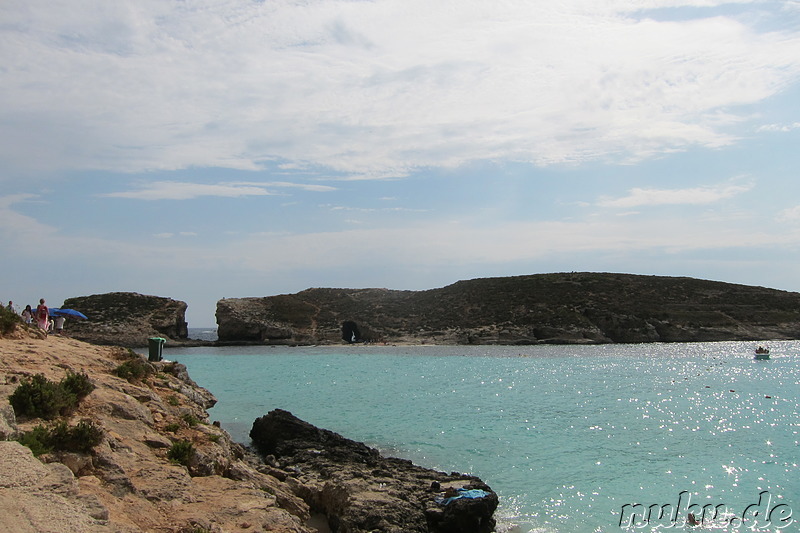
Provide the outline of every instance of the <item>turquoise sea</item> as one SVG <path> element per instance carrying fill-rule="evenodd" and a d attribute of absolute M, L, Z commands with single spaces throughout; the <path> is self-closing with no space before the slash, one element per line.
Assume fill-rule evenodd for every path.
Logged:
<path fill-rule="evenodd" d="M 165 348 L 163 357 L 186 364 L 193 379 L 213 393 L 219 402 L 209 413 L 240 442 L 246 443 L 253 419 L 280 407 L 307 421 L 426 467 L 477 474 L 499 494 L 498 531 L 531 532 L 578 532 L 653 531 L 665 528 L 684 529 L 687 512 L 707 506 L 707 529 L 742 532 L 755 525 L 758 531 L 800 531 L 800 342 L 771 342 L 772 360 L 753 361 L 754 343 L 730 342 L 715 343 L 512 347 L 490 346 L 394 346 Z M 650 505 L 665 512 L 645 515 Z M 717 520 L 711 521 L 712 507 L 718 511 Z"/>

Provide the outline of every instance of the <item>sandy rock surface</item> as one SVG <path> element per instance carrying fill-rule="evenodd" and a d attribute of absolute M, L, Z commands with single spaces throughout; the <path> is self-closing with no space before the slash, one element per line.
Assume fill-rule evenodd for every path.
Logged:
<path fill-rule="evenodd" d="M 310 533 L 336 530 L 342 533 L 488 533 L 493 527 L 497 496 L 478 478 L 424 469 L 402 459 L 385 458 L 371 448 L 305 422 L 278 408 L 255 422 L 252 437 L 269 461 L 231 440 L 229 435 L 209 420 L 207 410 L 217 401 L 209 392 L 192 381 L 182 364 L 166 361 L 153 363 L 125 348 L 92 345 L 66 337 L 45 336 L 20 327 L 11 337 L 0 338 L 0 531 L 19 533 L 142 533 Z M 39 373 L 56 384 L 70 373 L 85 374 L 95 387 L 70 415 L 61 418 L 72 426 L 87 418 L 102 430 L 102 440 L 87 453 L 56 451 L 35 457 L 30 450 L 12 439 L 36 427 L 55 423 L 16 415 L 8 399 L 21 384 Z M 445 504 L 440 501 L 448 489 L 481 489 L 486 494 L 478 499 Z M 136 362 L 148 371 L 144 377 L 130 381 L 117 376 L 120 365 Z M 167 456 L 178 442 L 192 444 L 192 457 L 180 465 Z"/>
<path fill-rule="evenodd" d="M 90 419 L 103 429 L 103 441 L 88 454 L 54 453 L 35 458 L 28 448 L 9 440 L 0 441 L 0 521 L 4 531 L 69 533 L 120 532 L 187 533 L 192 531 L 257 533 L 268 531 L 306 533 L 317 531 L 305 525 L 310 515 L 308 505 L 283 482 L 270 475 L 261 473 L 243 448 L 230 440 L 229 434 L 209 422 L 206 409 L 215 403 L 213 396 L 190 380 L 181 366 L 165 362 L 154 363 L 153 374 L 143 381 L 131 383 L 114 375 L 115 368 L 133 356 L 127 349 L 96 346 L 65 337 L 50 336 L 45 338 L 19 330 L 9 338 L 0 338 L 0 440 L 47 422 L 15 417 L 7 399 L 23 380 L 38 373 L 57 383 L 69 372 L 86 373 L 96 387 L 67 420 L 72 425 L 83 419 Z M 173 463 L 166 457 L 169 449 L 178 439 L 191 442 L 196 452 L 188 466 Z"/>

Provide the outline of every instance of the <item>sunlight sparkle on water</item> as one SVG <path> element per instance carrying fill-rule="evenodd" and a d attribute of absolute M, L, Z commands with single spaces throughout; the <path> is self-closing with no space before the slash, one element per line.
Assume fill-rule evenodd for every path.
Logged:
<path fill-rule="evenodd" d="M 193 379 L 214 393 L 219 402 L 209 413 L 238 440 L 246 442 L 251 421 L 274 408 L 283 408 L 310 422 L 427 467 L 477 474 L 499 493 L 501 530 L 563 532 L 613 531 L 622 506 L 630 503 L 667 504 L 682 491 L 690 491 L 699 500 L 746 507 L 764 489 L 800 512 L 800 451 L 798 435 L 800 367 L 798 342 L 773 343 L 773 360 L 754 363 L 750 343 L 584 346 L 538 346 L 526 349 L 524 358 L 512 347 L 343 347 L 268 349 L 262 347 L 167 349 L 168 358 L 186 364 Z"/>

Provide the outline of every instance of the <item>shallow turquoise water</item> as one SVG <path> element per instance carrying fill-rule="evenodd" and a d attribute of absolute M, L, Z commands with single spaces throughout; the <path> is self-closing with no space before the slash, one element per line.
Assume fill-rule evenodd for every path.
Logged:
<path fill-rule="evenodd" d="M 577 532 L 624 531 L 620 524 L 625 504 L 677 504 L 682 491 L 693 503 L 718 505 L 730 515 L 739 516 L 761 496 L 766 511 L 780 507 L 767 523 L 767 513 L 762 513 L 761 531 L 800 531 L 800 342 L 772 343 L 773 359 L 754 362 L 751 343 L 712 343 L 580 346 L 496 347 L 333 347 L 307 348 L 245 347 L 164 349 L 164 357 L 186 364 L 193 379 L 217 396 L 219 403 L 209 413 L 238 440 L 246 443 L 252 420 L 275 408 L 287 409 L 302 419 L 428 467 L 477 474 L 499 493 L 501 506 L 497 514 L 501 530 Z M 650 531 L 658 521 L 638 521 L 636 531 Z M 784 511 L 797 509 L 793 523 Z"/>

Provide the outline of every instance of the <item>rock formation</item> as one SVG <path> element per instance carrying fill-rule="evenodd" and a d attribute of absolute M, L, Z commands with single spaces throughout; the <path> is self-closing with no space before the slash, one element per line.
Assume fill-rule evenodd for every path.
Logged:
<path fill-rule="evenodd" d="M 478 478 L 454 473 L 448 474 L 416 466 L 406 460 L 382 457 L 378 451 L 329 431 L 317 428 L 282 410 L 274 410 L 254 422 L 250 435 L 253 442 L 269 463 L 293 474 L 302 485 L 299 492 L 312 507 L 328 516 L 333 530 L 341 532 L 381 531 L 401 533 L 487 533 L 493 530 L 495 523 L 493 515 L 498 503 L 496 494 Z M 465 490 L 479 496 L 474 498 L 460 497 Z M 448 494 L 456 497 L 448 502 Z"/>
<path fill-rule="evenodd" d="M 19 325 L 10 336 L 0 337 L 0 523 L 3 530 L 18 533 L 266 533 L 312 533 L 330 530 L 338 533 L 395 532 L 488 532 L 497 496 L 476 478 L 426 470 L 399 459 L 385 459 L 366 446 L 302 422 L 287 413 L 270 416 L 271 425 L 258 434 L 260 442 L 273 444 L 263 449 L 273 454 L 268 465 L 209 420 L 206 410 L 216 402 L 213 396 L 190 379 L 183 364 L 165 361 L 151 363 L 126 348 L 91 345 L 68 337 L 44 336 L 37 329 Z M 69 374 L 86 374 L 94 388 L 62 422 L 73 428 L 79 421 L 90 420 L 101 430 L 101 440 L 88 453 L 54 450 L 34 458 L 31 450 L 12 440 L 39 427 L 49 428 L 55 423 L 17 415 L 7 399 L 30 377 L 38 375 L 57 383 Z M 485 498 L 457 500 L 447 505 L 434 502 L 439 492 L 428 490 L 434 480 L 442 486 L 486 490 Z M 311 525 L 312 512 L 324 514 L 320 528 Z"/>
<path fill-rule="evenodd" d="M 800 338 L 800 294 L 772 289 L 686 278 L 598 273 L 561 273 L 462 281 L 443 288 L 424 291 L 398 291 L 383 289 L 309 289 L 295 294 L 258 298 L 223 299 L 217 305 L 218 337 L 222 342 L 253 342 L 269 344 L 327 344 L 343 342 L 343 330 L 358 331 L 358 341 L 399 343 L 488 344 L 689 342 L 706 341 L 792 339 Z"/>
<path fill-rule="evenodd" d="M 127 292 L 110 293 L 70 298 L 64 301 L 63 308 L 74 309 L 86 315 L 89 320 L 68 319 L 66 329 L 69 335 L 75 338 L 98 344 L 137 347 L 147 346 L 149 337 L 165 337 L 175 340 L 187 339 L 188 333 L 187 324 L 185 320 L 186 303 L 163 297 L 151 296 Z"/>
<path fill-rule="evenodd" d="M 69 371 L 87 374 L 96 387 L 67 419 L 69 426 L 84 418 L 94 421 L 103 431 L 102 442 L 88 453 L 52 452 L 35 459 L 29 449 L 15 442 L 0 442 L 0 521 L 3 530 L 18 533 L 113 533 L 172 533 L 196 531 L 215 533 L 258 533 L 263 532 L 312 533 L 317 530 L 303 524 L 309 519 L 309 506 L 284 482 L 258 471 L 257 458 L 231 439 L 227 433 L 209 421 L 206 408 L 214 404 L 213 396 L 190 380 L 182 365 L 168 362 L 150 363 L 125 349 L 97 346 L 67 338 L 18 335 L 12 339 L 0 337 L 0 402 L 4 407 L 0 413 L 9 438 L 47 423 L 39 419 L 15 417 L 6 400 L 25 378 L 38 374 L 57 382 Z M 144 378 L 130 382 L 114 374 L 121 364 L 137 360 L 150 369 Z M 169 459 L 170 450 L 179 442 L 190 443 L 192 451 L 183 465 Z"/>

